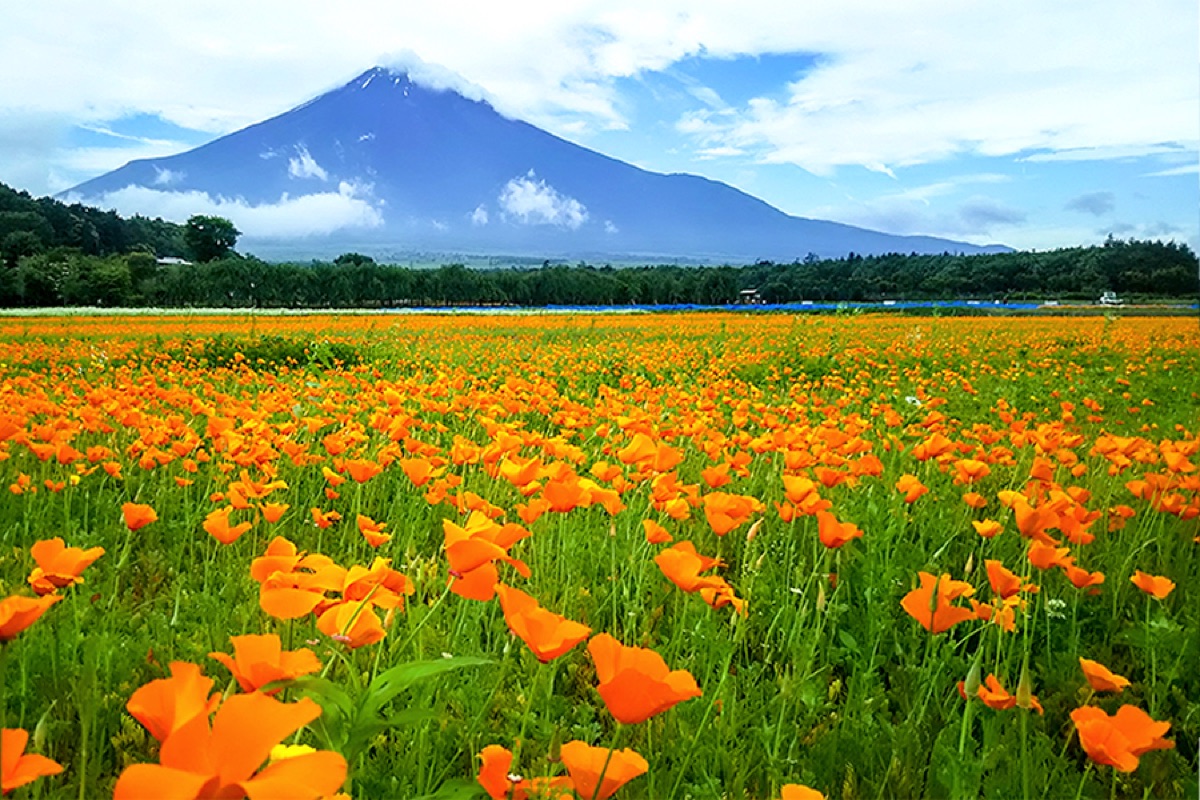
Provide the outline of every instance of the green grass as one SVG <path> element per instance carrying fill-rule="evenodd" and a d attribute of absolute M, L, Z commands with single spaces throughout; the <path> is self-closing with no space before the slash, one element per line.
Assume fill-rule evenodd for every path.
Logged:
<path fill-rule="evenodd" d="M 28 593 L 29 545 L 52 536 L 107 551 L 39 622 L 3 647 L 6 725 L 40 731 L 30 749 L 58 760 L 66 772 L 16 791 L 27 798 L 105 797 L 126 765 L 156 761 L 158 745 L 123 708 L 130 695 L 176 660 L 198 662 L 224 691 L 232 682 L 208 652 L 229 649 L 229 636 L 276 631 L 289 647 L 312 646 L 336 684 L 361 693 L 371 678 L 396 665 L 454 657 L 484 660 L 422 681 L 384 706 L 385 716 L 422 707 L 433 714 L 372 735 L 351 762 L 354 798 L 451 796 L 455 780 L 472 781 L 484 745 L 520 746 L 517 771 L 529 777 L 554 770 L 555 751 L 567 740 L 634 748 L 651 768 L 617 796 L 653 798 L 775 798 L 784 783 L 805 783 L 833 798 L 1192 796 L 1200 718 L 1197 522 L 1153 511 L 1124 487 L 1153 464 L 1112 476 L 1091 448 L 1103 431 L 1196 445 L 1200 355 L 1195 327 L 1162 329 L 1151 338 L 1134 322 L 1074 321 L 1048 331 L 1037 321 L 895 320 L 820 319 L 789 325 L 734 321 L 727 329 L 654 321 L 640 339 L 634 321 L 589 327 L 573 320 L 473 331 L 452 323 L 371 338 L 339 337 L 326 359 L 312 353 L 312 339 L 265 334 L 251 339 L 214 338 L 141 345 L 141 357 L 106 366 L 38 351 L 0 371 L 4 397 L 30 411 L 25 429 L 59 418 L 81 425 L 72 446 L 107 445 L 124 467 L 121 481 L 98 469 L 56 494 L 42 486 L 76 471 L 9 441 L 0 487 L 27 473 L 38 493 L 0 495 L 0 593 Z M 370 418 L 387 413 L 384 389 L 399 392 L 415 438 L 448 451 L 456 434 L 485 445 L 488 419 L 521 423 L 520 431 L 568 439 L 585 453 L 578 474 L 624 445 L 619 422 L 642 417 L 684 451 L 679 481 L 699 484 L 704 436 L 723 436 L 723 450 L 752 452 L 750 473 L 722 490 L 759 497 L 768 508 L 756 538 L 746 541 L 747 524 L 718 539 L 697 509 L 681 524 L 649 508 L 645 484 L 625 492 L 626 510 L 611 518 L 600 506 L 541 517 L 511 552 L 534 568 L 527 582 L 501 564 L 501 577 L 559 614 L 662 654 L 672 669 L 688 669 L 705 693 L 639 725 L 618 726 L 596 692 L 595 669 L 583 646 L 544 666 L 508 631 L 498 605 L 447 595 L 441 520 L 459 518 L 450 505 L 431 506 L 395 464 L 362 486 L 347 481 L 336 500 L 325 498 L 323 435 L 358 425 L 365 439 L 354 449 L 370 458 L 390 443 Z M 995 492 L 1025 487 L 1036 445 L 1002 440 L 1013 456 L 975 487 L 991 501 L 982 513 L 963 505 L 951 471 L 911 457 L 933 397 L 944 397 L 945 435 L 976 447 L 979 424 L 1005 430 L 995 411 L 1001 398 L 1036 426 L 1061 420 L 1060 401 L 1075 402 L 1082 478 L 1059 477 L 1091 492 L 1090 510 L 1128 502 L 1138 511 L 1125 529 L 1108 534 L 1102 517 L 1077 560 L 1108 576 L 1098 596 L 1079 592 L 1058 571 L 1040 574 L 1024 561 L 1025 544 Z M 260 611 L 248 566 L 275 534 L 348 565 L 386 556 L 417 588 L 381 644 L 348 652 L 318 632 L 310 618 L 279 623 Z M 884 475 L 820 491 L 866 535 L 836 552 L 820 546 L 815 518 L 781 521 L 783 456 L 751 441 L 790 426 L 818 432 L 827 418 L 843 429 L 859 423 Z M 323 461 L 297 468 L 286 456 L 275 461 L 291 510 L 274 527 L 261 522 L 231 546 L 220 545 L 200 528 L 217 492 L 238 476 L 240 453 L 214 453 L 205 425 L 215 415 L 241 417 L 248 443 L 260 429 L 305 445 Z M 1125 701 L 1171 723 L 1176 750 L 1148 753 L 1133 774 L 1089 764 L 1068 715 L 1089 696 L 1078 657 L 1099 660 L 1134 683 L 1119 699 L 1095 698 L 1109 712 Z M 985 558 L 994 558 L 1040 585 L 1010 633 L 975 622 L 932 637 L 899 607 L 921 570 L 971 581 L 986 600 Z M 749 603 L 745 619 L 677 590 L 659 572 L 640 523 L 648 516 L 727 564 L 718 570 Z M 955 689 L 976 660 L 1015 693 L 1024 662 L 1046 715 L 965 705 Z M 157 439 L 159 448 L 192 436 L 214 456 L 181 488 L 179 461 L 143 470 L 129 445 Z M 476 465 L 448 466 L 467 489 L 510 511 L 523 497 Z M 1134 569 L 1170 576 L 1178 588 L 1163 602 L 1149 600 L 1128 581 Z M 386 522 L 394 538 L 375 554 L 354 528 L 355 512 Z M 160 520 L 130 534 L 119 513 L 126 501 L 152 504 Z M 909 507 L 892 486 L 906 471 L 917 475 L 931 491 Z M 311 523 L 309 507 L 340 510 L 345 520 L 324 532 Z M 996 540 L 982 540 L 968 523 L 987 515 L 1006 523 Z M 885 402 L 903 416 L 906 426 L 888 429 L 876 413 Z M 1104 405 L 1103 422 L 1087 422 L 1084 396 Z M 330 422 L 312 435 L 297 420 L 315 415 Z M 589 418 L 581 428 L 563 428 L 570 412 Z M 120 421 L 119 400 L 143 415 Z"/>

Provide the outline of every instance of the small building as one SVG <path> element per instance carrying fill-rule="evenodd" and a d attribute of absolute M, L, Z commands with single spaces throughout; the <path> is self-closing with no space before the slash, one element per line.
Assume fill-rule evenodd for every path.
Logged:
<path fill-rule="evenodd" d="M 759 292 L 756 288 L 748 288 L 739 291 L 739 304 L 744 305 L 760 305 L 764 302 Z"/>
<path fill-rule="evenodd" d="M 182 258 L 176 257 L 162 257 L 155 259 L 158 266 L 191 266 L 192 262 Z"/>

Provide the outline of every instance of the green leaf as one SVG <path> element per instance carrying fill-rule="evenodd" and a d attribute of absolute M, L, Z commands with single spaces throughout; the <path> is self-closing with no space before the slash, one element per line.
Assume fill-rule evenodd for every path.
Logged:
<path fill-rule="evenodd" d="M 474 800 L 485 795 L 482 788 L 476 781 L 465 779 L 453 779 L 445 783 L 434 793 L 415 798 L 415 800 Z"/>
<path fill-rule="evenodd" d="M 356 711 L 354 699 L 340 686 L 326 679 L 314 676 L 296 678 L 293 684 L 302 694 L 311 698 L 321 706 L 322 714 L 313 724 L 313 728 L 323 737 L 328 746 L 345 754 L 345 750 L 350 734 L 349 728 Z"/>
<path fill-rule="evenodd" d="M 365 708 L 376 713 L 388 702 L 417 683 L 454 670 L 493 663 L 490 659 L 474 657 L 455 657 L 451 658 L 406 663 L 395 666 L 378 675 L 371 683 L 366 692 Z"/>

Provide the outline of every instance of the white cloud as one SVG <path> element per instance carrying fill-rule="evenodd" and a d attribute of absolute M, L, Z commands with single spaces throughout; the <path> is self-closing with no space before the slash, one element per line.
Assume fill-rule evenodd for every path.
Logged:
<path fill-rule="evenodd" d="M 1200 174 L 1200 163 L 1191 163 L 1148 173 L 1142 177 L 1169 177 L 1193 174 Z"/>
<path fill-rule="evenodd" d="M 740 148 L 726 145 L 704 148 L 697 151 L 697 156 L 704 160 L 726 157 L 733 157 L 742 155 L 746 152 Z"/>
<path fill-rule="evenodd" d="M 408 48 L 386 55 L 379 59 L 378 64 L 393 71 L 406 73 L 411 80 L 425 87 L 439 91 L 451 91 L 456 92 L 470 99 L 486 101 L 490 99 L 484 88 L 466 79 L 461 75 L 444 66 L 427 62 L 412 50 Z"/>
<path fill-rule="evenodd" d="M 347 80 L 376 61 L 407 68 L 425 81 L 490 97 L 502 111 L 558 130 L 581 119 L 598 128 L 627 125 L 613 80 L 667 67 L 683 58 L 810 52 L 825 55 L 819 67 L 792 85 L 786 99 L 748 104 L 727 133 L 730 146 L 758 145 L 764 158 L 825 172 L 843 165 L 877 164 L 890 168 L 972 152 L 988 154 L 1112 147 L 1143 149 L 1164 141 L 1197 142 L 1196 4 L 1190 0 L 1163 0 L 1152 13 L 1125 0 L 1053 3 L 1025 0 L 996 4 L 942 0 L 814 0 L 802 3 L 756 0 L 733 4 L 720 0 L 617 0 L 586 4 L 527 0 L 516 5 L 457 0 L 420 5 L 351 0 L 334 7 L 316 0 L 214 0 L 204 5 L 168 3 L 154 5 L 57 0 L 53 3 L 9 3 L 0 35 L 0 73 L 23 76 L 0 85 L 0 107 L 102 121 L 136 109 L 194 129 L 223 133 L 277 114 Z"/>
<path fill-rule="evenodd" d="M 537 179 L 532 170 L 527 175 L 514 178 L 503 187 L 498 197 L 498 202 L 506 217 L 521 224 L 538 225 L 554 225 L 577 230 L 588 218 L 587 208 L 577 200 L 561 194 L 542 180 Z"/>
<path fill-rule="evenodd" d="M 1003 168 L 969 163 L 972 155 L 1025 158 L 1026 198 L 1048 185 L 1046 161 L 1111 161 L 1155 154 L 1162 162 L 1138 170 L 1159 177 L 1196 173 L 1200 79 L 1196 67 L 1197 6 L 1193 0 L 1162 0 L 1151 9 L 1127 0 L 1011 0 L 1002 4 L 969 0 L 744 0 L 612 0 L 570 3 L 529 0 L 506 4 L 461 0 L 422 4 L 351 0 L 336 5 L 310 0 L 211 0 L 207 4 L 55 1 L 5 3 L 0 34 L 0 73 L 21 78 L 0 82 L 0 180 L 37 193 L 65 188 L 129 161 L 184 150 L 133 142 L 133 148 L 70 148 L 69 131 L 80 124 L 129 132 L 109 121 L 145 114 L 217 136 L 273 116 L 339 86 L 376 63 L 409 68 L 420 81 L 475 93 L 506 114 L 621 156 L 612 143 L 629 142 L 622 157 L 650 168 L 701 173 L 733 180 L 746 162 L 797 165 L 819 175 L 837 175 L 837 188 L 865 197 L 886 182 L 860 167 L 929 181 L 924 196 L 844 202 L 831 217 L 845 221 L 906 217 L 909 229 L 947 235 L 969 227 L 950 191 L 936 188 L 945 171 L 902 168 L 925 163 L 977 171 Z M 761 84 L 763 97 L 731 107 L 725 101 L 745 96 L 722 82 L 685 84 L 696 110 L 678 120 L 672 141 L 625 90 L 629 79 L 696 57 L 719 59 L 790 53 L 817 54 L 817 66 L 785 86 Z M 1062 203 L 1092 185 L 1069 185 L 1041 209 L 1009 193 L 1008 201 L 1029 211 L 1026 222 L 1000 228 L 1009 244 L 1038 243 L 1056 234 L 1086 240 L 1094 230 L 1062 219 Z M 760 188 L 779 206 L 816 217 L 815 204 L 838 202 L 818 179 L 788 180 L 793 173 L 762 165 Z M 1145 193 L 1177 192 L 1158 205 L 1195 208 L 1194 194 L 1179 201 L 1181 181 L 1142 182 Z M 637 126 L 638 136 L 596 137 L 597 131 Z M 745 151 L 739 159 L 701 159 L 735 151 Z M 280 151 L 281 166 L 296 154 Z"/>
<path fill-rule="evenodd" d="M 324 181 L 330 180 L 328 174 L 315 160 L 308 151 L 307 147 L 301 144 L 296 146 L 296 156 L 289 159 L 288 174 L 294 178 L 312 178 Z"/>
<path fill-rule="evenodd" d="M 277 203 L 252 205 L 240 198 L 214 197 L 199 191 L 177 192 L 131 186 L 97 197 L 86 198 L 89 203 L 127 215 L 136 214 L 162 218 L 181 223 L 196 214 L 216 215 L 228 218 L 248 237 L 270 238 L 324 235 L 346 228 L 370 229 L 383 225 L 383 218 L 377 209 L 350 184 L 341 183 L 337 192 L 324 192 L 295 196 L 283 195 Z"/>
<path fill-rule="evenodd" d="M 481 204 L 474 209 L 470 216 L 471 224 L 477 226 L 482 226 L 488 224 L 489 218 L 488 212 L 484 205 Z"/>
<path fill-rule="evenodd" d="M 155 164 L 154 168 L 155 172 L 154 185 L 159 186 L 165 186 L 179 181 L 185 177 L 186 173 L 182 171 L 176 171 L 159 167 Z"/>

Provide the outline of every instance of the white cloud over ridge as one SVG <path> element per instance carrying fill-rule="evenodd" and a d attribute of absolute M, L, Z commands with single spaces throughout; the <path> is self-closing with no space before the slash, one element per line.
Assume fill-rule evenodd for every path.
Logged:
<path fill-rule="evenodd" d="M 324 181 L 330 180 L 328 174 L 315 160 L 304 145 L 296 145 L 296 156 L 289 159 L 288 168 L 288 175 L 293 178 L 312 178 Z"/>
<path fill-rule="evenodd" d="M 149 5 L 58 0 L 53 4 L 9 3 L 0 35 L 0 72 L 23 77 L 0 85 L 0 108 L 104 121 L 134 109 L 195 129 L 226 133 L 301 103 L 323 88 L 333 88 L 377 61 L 408 69 L 421 82 L 489 98 L 501 111 L 558 131 L 623 127 L 629 123 L 615 81 L 699 55 L 716 58 L 799 52 L 824 54 L 817 67 L 774 99 L 761 98 L 735 110 L 700 146 L 752 148 L 763 161 L 793 163 L 822 174 L 850 165 L 889 169 L 969 153 L 992 155 L 1031 151 L 1148 150 L 1158 143 L 1200 141 L 1195 105 L 1200 89 L 1196 66 L 1197 5 L 1191 0 L 1163 0 L 1151 12 L 1126 0 L 977 2 L 862 0 L 805 2 L 697 0 L 611 0 L 600 4 L 552 3 L 484 4 L 467 0 L 421 5 L 352 0 L 333 6 L 312 0 Z"/>
<path fill-rule="evenodd" d="M 182 171 L 177 171 L 154 166 L 155 172 L 155 177 L 152 183 L 157 186 L 166 186 L 180 181 L 187 174 Z"/>
<path fill-rule="evenodd" d="M 256 238 L 296 238 L 325 235 L 344 229 L 376 229 L 384 224 L 383 216 L 361 193 L 358 187 L 342 182 L 336 192 L 330 191 L 295 196 L 283 195 L 278 202 L 253 205 L 240 198 L 213 197 L 202 191 L 165 191 L 130 185 L 117 191 L 86 199 L 90 204 L 113 209 L 124 215 L 140 214 L 181 223 L 196 214 L 216 215 L 231 219 L 244 236 Z M 74 202 L 81 198 L 71 197 L 69 201 Z"/>
<path fill-rule="evenodd" d="M 525 175 L 513 178 L 502 189 L 497 199 L 502 212 L 508 220 L 527 225 L 551 225 L 576 230 L 588 219 L 588 212 L 585 206 L 575 199 L 561 194 L 543 180 L 538 180 L 532 170 Z"/>

